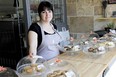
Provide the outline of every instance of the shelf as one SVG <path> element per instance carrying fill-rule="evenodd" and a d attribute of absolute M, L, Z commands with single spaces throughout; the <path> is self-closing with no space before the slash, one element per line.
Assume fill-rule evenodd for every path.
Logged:
<path fill-rule="evenodd" d="M 107 18 L 97 18 L 97 20 L 116 20 L 116 17 L 109 17 Z"/>

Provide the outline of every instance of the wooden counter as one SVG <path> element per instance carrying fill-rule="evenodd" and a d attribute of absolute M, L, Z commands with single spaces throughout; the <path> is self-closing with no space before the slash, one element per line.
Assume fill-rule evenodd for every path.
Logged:
<path fill-rule="evenodd" d="M 109 49 L 111 50 L 107 52 L 101 56 L 97 57 L 99 58 L 94 58 L 90 57 L 86 54 L 81 51 L 82 52 L 79 52 L 75 55 L 71 56 L 66 53 L 63 54 L 57 57 L 64 59 L 70 60 L 74 61 L 73 60 L 79 61 L 90 62 L 104 64 L 109 65 L 111 62 L 115 60 L 116 56 L 116 48 L 112 48 L 114 49 Z"/>
<path fill-rule="evenodd" d="M 76 70 L 77 74 L 79 74 L 79 77 L 101 77 L 102 74 L 106 67 L 106 65 L 104 64 L 100 64 L 88 62 L 78 61 L 65 60 L 67 61 L 73 65 L 74 65 L 74 66 Z"/>
<path fill-rule="evenodd" d="M 67 55 L 69 54 L 64 53 L 58 56 L 58 58 L 65 60 L 71 63 L 73 64 L 71 65 L 74 65 L 76 69 L 78 74 L 79 74 L 79 77 L 101 77 L 102 75 L 102 74 L 107 67 L 115 60 L 116 56 L 116 50 L 115 52 L 116 48 L 114 48 L 112 49 L 103 55 L 97 58 L 91 58 L 87 56 L 87 55 L 82 52 L 80 52 L 76 55 L 72 56 Z"/>

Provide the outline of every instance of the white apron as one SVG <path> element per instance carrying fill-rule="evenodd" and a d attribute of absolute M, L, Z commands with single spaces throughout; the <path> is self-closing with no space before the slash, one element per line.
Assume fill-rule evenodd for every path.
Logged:
<path fill-rule="evenodd" d="M 59 49 L 57 46 L 60 41 L 61 41 L 61 37 L 60 36 L 56 31 L 54 28 L 55 32 L 55 33 L 51 35 L 45 35 L 43 29 L 41 25 L 39 24 L 41 28 L 42 33 L 41 31 L 42 35 L 42 42 L 38 48 L 37 51 L 37 55 L 41 56 L 47 60 L 51 59 L 55 57 L 60 54 Z"/>

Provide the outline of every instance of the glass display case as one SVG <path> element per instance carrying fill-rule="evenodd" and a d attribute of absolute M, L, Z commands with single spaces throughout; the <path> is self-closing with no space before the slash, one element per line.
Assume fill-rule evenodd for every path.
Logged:
<path fill-rule="evenodd" d="M 63 26 L 64 27 L 67 29 L 68 29 L 67 23 L 66 12 L 66 0 L 46 0 L 52 3 L 53 4 L 54 12 L 54 17 L 52 22 L 56 24 L 58 27 L 58 31 L 61 31 Z M 26 24 L 27 25 L 29 26 L 26 28 L 30 28 L 28 27 L 32 24 L 31 23 L 36 21 L 39 20 L 37 9 L 40 2 L 45 0 L 23 0 L 24 12 L 25 16 L 24 14 L 25 18 Z"/>

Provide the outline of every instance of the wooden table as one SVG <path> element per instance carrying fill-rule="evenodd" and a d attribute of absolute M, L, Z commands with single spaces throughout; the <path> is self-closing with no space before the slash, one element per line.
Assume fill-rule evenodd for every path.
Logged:
<path fill-rule="evenodd" d="M 58 58 L 65 60 L 71 63 L 73 64 L 71 65 L 74 65 L 76 69 L 78 74 L 79 74 L 79 77 L 101 77 L 104 70 L 115 60 L 116 56 L 116 48 L 114 48 L 112 49 L 103 55 L 98 58 L 91 58 L 87 56 L 87 55 L 82 52 L 80 52 L 76 55 L 72 56 L 67 55 L 67 53 L 64 53 L 58 56 Z"/>
<path fill-rule="evenodd" d="M 74 66 L 76 70 L 77 74 L 79 74 L 79 77 L 101 77 L 102 74 L 106 67 L 106 65 L 104 64 L 93 63 L 89 62 L 77 61 L 65 60 L 67 61 L 73 65 L 74 65 Z"/>

